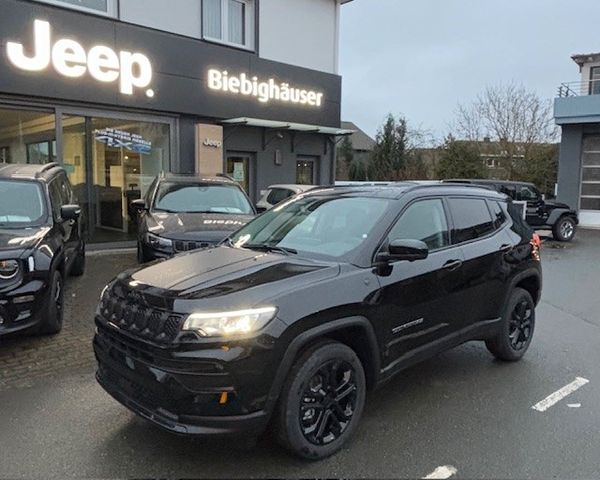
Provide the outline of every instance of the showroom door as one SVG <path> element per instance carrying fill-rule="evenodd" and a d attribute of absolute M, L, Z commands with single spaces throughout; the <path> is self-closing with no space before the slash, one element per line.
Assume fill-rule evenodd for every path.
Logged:
<path fill-rule="evenodd" d="M 253 184 L 254 180 L 253 167 L 254 169 L 254 158 L 252 154 L 240 153 L 228 153 L 226 163 L 226 173 L 235 180 L 248 195 L 252 201 L 255 201 Z"/>

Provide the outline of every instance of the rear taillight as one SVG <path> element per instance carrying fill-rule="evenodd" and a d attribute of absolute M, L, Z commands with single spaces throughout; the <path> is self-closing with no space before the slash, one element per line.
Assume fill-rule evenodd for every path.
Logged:
<path fill-rule="evenodd" d="M 532 249 L 532 254 L 533 258 L 537 261 L 541 260 L 540 254 L 541 240 L 540 236 L 538 234 L 534 233 L 532 237 L 531 243 Z"/>

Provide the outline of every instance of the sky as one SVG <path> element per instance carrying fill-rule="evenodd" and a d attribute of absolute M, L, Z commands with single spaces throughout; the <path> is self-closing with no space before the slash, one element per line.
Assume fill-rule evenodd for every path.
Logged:
<path fill-rule="evenodd" d="M 458 104 L 469 104 L 488 85 L 495 85 L 515 81 L 549 99 L 554 98 L 561 82 L 579 81 L 579 68 L 570 58 L 575 53 L 600 52 L 600 0 L 355 0 L 342 7 L 340 51 L 340 73 L 343 77 L 342 119 L 354 123 L 373 136 L 389 112 L 404 115 L 413 127 L 429 130 L 440 140 L 448 133 Z"/>

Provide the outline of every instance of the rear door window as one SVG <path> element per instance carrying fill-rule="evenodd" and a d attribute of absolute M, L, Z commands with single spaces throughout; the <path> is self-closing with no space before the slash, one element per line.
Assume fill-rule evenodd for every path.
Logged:
<path fill-rule="evenodd" d="M 501 227 L 506 221 L 506 215 L 502 207 L 499 202 L 493 201 L 489 201 L 488 203 L 491 211 L 494 222 L 494 228 L 497 229 Z"/>
<path fill-rule="evenodd" d="M 484 199 L 468 198 L 451 198 L 448 200 L 454 224 L 453 235 L 453 243 L 456 244 L 467 242 L 487 235 L 495 230 L 495 223 Z"/>

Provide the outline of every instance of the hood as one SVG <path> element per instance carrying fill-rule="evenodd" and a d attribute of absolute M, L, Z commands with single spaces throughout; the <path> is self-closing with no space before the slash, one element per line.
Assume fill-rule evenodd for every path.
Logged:
<path fill-rule="evenodd" d="M 230 233 L 238 230 L 255 217 L 252 215 L 207 213 L 174 213 L 152 212 L 147 215 L 147 228 L 149 232 L 174 240 L 188 240 L 212 242 L 217 242 L 221 240 Z"/>
<path fill-rule="evenodd" d="M 156 263 L 145 268 L 122 274 L 120 281 L 150 297 L 157 296 L 166 297 L 177 303 L 172 308 L 184 312 L 201 305 L 206 308 L 247 308 L 291 290 L 296 291 L 311 283 L 338 275 L 340 270 L 339 264 L 317 261 L 274 253 L 265 253 L 222 246 L 177 256 L 169 260 Z"/>
<path fill-rule="evenodd" d="M 50 227 L 36 227 L 32 228 L 24 228 L 12 229 L 0 228 L 0 252 L 18 251 L 20 255 L 30 249 L 38 245 L 39 243 L 50 229 Z"/>

